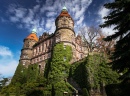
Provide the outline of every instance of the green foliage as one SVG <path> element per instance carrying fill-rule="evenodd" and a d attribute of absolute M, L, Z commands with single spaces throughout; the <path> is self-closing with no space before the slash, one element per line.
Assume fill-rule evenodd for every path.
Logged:
<path fill-rule="evenodd" d="M 9 92 L 8 92 L 4 95 L 6 96 L 10 96 Z"/>
<path fill-rule="evenodd" d="M 116 71 L 118 71 L 118 72 L 123 74 L 120 79 L 124 80 L 128 80 L 128 77 L 130 80 L 130 59 L 129 61 L 130 55 L 130 26 L 129 27 L 130 23 L 130 10 L 129 12 L 130 6 L 130 0 L 116 0 L 110 3 L 104 4 L 105 8 L 112 10 L 111 11 L 108 16 L 104 17 L 105 21 L 106 20 L 104 24 L 100 26 L 103 27 L 108 27 L 114 25 L 114 30 L 117 32 L 113 32 L 115 33 L 111 35 L 104 39 L 107 41 L 111 41 L 112 39 L 116 39 L 115 50 L 112 55 L 111 58 L 112 62 L 110 64 L 112 65 L 112 69 Z"/>
<path fill-rule="evenodd" d="M 0 85 L 1 87 L 5 86 L 7 81 L 8 81 L 8 78 L 2 78 L 2 80 L 0 80 Z"/>
<path fill-rule="evenodd" d="M 38 64 L 33 64 L 28 66 L 27 75 L 27 82 L 35 82 L 36 81 L 39 74 L 37 73 L 39 73 Z"/>
<path fill-rule="evenodd" d="M 51 58 L 49 58 L 46 63 L 44 74 L 44 77 L 47 78 L 48 78 L 49 73 L 51 66 Z"/>
<path fill-rule="evenodd" d="M 107 65 L 107 58 L 105 57 L 101 54 L 93 54 L 95 55 L 90 55 L 85 59 L 83 61 L 77 62 L 73 64 L 72 65 L 72 76 L 80 86 L 82 88 L 87 88 L 87 90 L 93 89 L 97 89 L 96 90 L 101 88 L 101 87 L 106 85 L 109 84 L 116 83 L 119 81 L 115 78 L 118 78 L 119 75 L 116 72 L 112 71 L 109 65 Z"/>
<path fill-rule="evenodd" d="M 72 67 L 71 71 L 72 69 L 72 73 L 71 73 L 73 78 L 75 79 L 73 80 L 77 80 L 75 81 L 79 84 L 81 88 L 85 88 L 90 89 L 90 84 L 88 80 L 88 74 L 89 76 L 88 71 L 86 65 L 87 64 L 87 60 L 86 57 L 83 61 L 77 62 L 73 64 L 72 65 L 71 69 Z"/>
<path fill-rule="evenodd" d="M 86 88 L 83 88 L 83 95 L 81 96 L 89 96 L 89 94 Z"/>
<path fill-rule="evenodd" d="M 26 78 L 27 68 L 22 65 L 23 64 L 18 64 L 17 68 L 13 77 L 11 81 L 11 84 L 14 85 L 19 86 L 25 83 L 26 83 L 27 79 Z"/>
<path fill-rule="evenodd" d="M 52 58 L 48 60 L 46 67 L 45 74 L 44 74 L 46 77 L 48 81 L 48 85 L 47 87 L 48 89 L 52 89 L 51 86 L 51 85 L 55 86 L 55 92 L 56 96 L 60 96 L 56 94 L 62 93 L 62 95 L 64 91 L 65 91 L 69 92 L 73 90 L 72 86 L 68 83 L 67 84 L 66 80 L 69 74 L 70 62 L 70 61 L 72 58 L 72 51 L 71 47 L 67 45 L 64 47 L 63 43 L 59 43 L 55 45 L 53 49 Z"/>
<path fill-rule="evenodd" d="M 44 96 L 43 91 L 39 89 L 34 89 L 27 91 L 28 92 L 24 95 L 27 96 Z"/>
<path fill-rule="evenodd" d="M 20 96 L 20 88 L 18 87 L 16 87 L 16 91 L 15 94 L 16 92 L 15 96 Z"/>
<path fill-rule="evenodd" d="M 49 73 L 49 77 L 48 79 L 50 83 L 55 83 L 60 81 L 63 80 L 68 77 L 68 74 L 70 65 L 69 63 L 72 57 L 72 50 L 70 46 L 66 46 L 66 48 L 64 48 L 63 43 L 60 43 L 55 45 L 53 50 L 51 62 L 49 63 L 51 63 Z"/>
<path fill-rule="evenodd" d="M 24 67 L 22 64 L 19 64 L 17 68 L 14 76 L 13 77 L 12 81 L 10 85 L 5 87 L 2 89 L 2 93 L 8 92 L 16 94 L 16 95 L 20 93 L 22 94 L 26 93 L 32 89 L 35 89 L 33 88 L 38 87 L 43 88 L 46 84 L 46 80 L 43 76 L 43 74 L 37 74 L 39 73 L 39 69 L 37 64 L 29 65 L 28 68 Z M 18 90 L 19 87 L 19 92 Z M 16 90 L 18 91 L 15 91 Z"/>

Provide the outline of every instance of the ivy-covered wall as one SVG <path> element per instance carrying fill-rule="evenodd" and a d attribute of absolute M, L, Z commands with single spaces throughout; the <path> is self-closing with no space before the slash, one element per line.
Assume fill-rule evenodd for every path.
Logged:
<path fill-rule="evenodd" d="M 86 88 L 90 93 L 90 90 L 103 90 L 102 88 L 106 85 L 112 84 L 118 82 L 117 77 L 118 79 L 118 75 L 116 72 L 112 71 L 109 65 L 107 65 L 108 60 L 107 57 L 104 57 L 103 54 L 96 54 L 90 55 L 78 62 L 76 62 L 72 64 L 70 64 L 70 62 L 72 58 L 72 51 L 71 46 L 66 45 L 65 47 L 63 43 L 58 43 L 53 47 L 52 58 L 48 59 L 46 62 L 45 70 L 44 74 L 41 74 L 39 70 L 38 64 L 29 65 L 28 68 L 25 67 L 21 64 L 19 64 L 14 75 L 10 85 L 2 89 L 3 94 L 4 93 L 9 92 L 16 93 L 16 89 L 20 89 L 20 93 L 25 94 L 31 94 L 34 92 L 39 92 L 39 90 L 41 94 L 51 94 L 51 92 L 56 94 L 56 96 L 62 96 L 63 94 L 63 92 L 74 92 L 74 87 L 67 82 L 68 77 L 69 78 L 73 78 L 74 81 L 79 85 L 81 89 Z M 54 91 L 55 89 L 55 93 Z"/>
<path fill-rule="evenodd" d="M 52 56 L 52 57 L 47 65 L 50 68 L 45 69 L 49 71 L 50 72 L 45 72 L 49 74 L 47 74 L 48 83 L 51 85 L 54 85 L 55 90 L 59 92 L 63 92 L 66 91 L 68 92 L 73 90 L 73 87 L 67 82 L 68 74 L 69 76 L 70 61 L 72 58 L 72 51 L 71 46 L 66 45 L 65 47 L 63 44 L 64 43 L 59 43 L 55 45 L 53 49 Z"/>
<path fill-rule="evenodd" d="M 11 81 L 11 85 L 18 85 L 19 86 L 25 83 L 26 83 L 27 79 L 27 71 L 28 69 L 21 64 L 18 64 L 17 68 L 13 77 Z"/>
<path fill-rule="evenodd" d="M 70 67 L 70 63 L 69 63 L 72 57 L 72 51 L 71 47 L 66 45 L 65 47 L 63 44 L 64 43 L 60 43 L 55 45 L 53 50 L 51 62 L 50 61 L 51 66 L 50 64 L 49 76 L 48 78 L 51 83 L 55 83 L 60 81 L 63 80 L 68 77 L 69 67 Z"/>
<path fill-rule="evenodd" d="M 119 75 L 114 71 L 112 71 L 110 67 L 107 63 L 108 61 L 107 57 L 104 57 L 103 54 L 92 54 L 94 55 L 90 55 L 83 60 L 79 62 L 73 63 L 71 69 L 72 67 L 71 71 L 72 69 L 71 77 L 79 84 L 81 88 L 87 88 L 89 90 L 103 90 L 102 88 L 106 85 L 114 83 L 118 83 L 119 81 L 117 79 Z"/>

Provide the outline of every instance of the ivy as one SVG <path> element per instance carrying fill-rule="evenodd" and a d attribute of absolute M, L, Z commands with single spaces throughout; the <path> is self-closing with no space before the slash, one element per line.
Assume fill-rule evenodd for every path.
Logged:
<path fill-rule="evenodd" d="M 49 77 L 50 78 L 48 78 L 51 83 L 55 83 L 60 81 L 63 80 L 68 77 L 69 69 L 70 65 L 70 61 L 72 57 L 72 50 L 70 46 L 66 45 L 66 46 L 64 49 L 63 43 L 60 43 L 55 45 L 53 50 L 52 57 L 50 64 Z"/>
<path fill-rule="evenodd" d="M 101 88 L 103 86 L 110 84 L 120 82 L 117 79 L 119 75 L 116 72 L 112 71 L 109 65 L 107 65 L 108 60 L 106 56 L 105 58 L 102 54 L 92 54 L 94 55 L 89 55 L 88 57 L 83 60 L 79 62 L 73 63 L 71 69 L 72 67 L 71 71 L 72 69 L 71 77 L 74 78 L 75 81 L 79 84 L 81 88 L 87 88 L 88 90 L 92 89 L 95 90 L 95 89 L 97 90 Z"/>
<path fill-rule="evenodd" d="M 67 45 L 65 46 L 64 47 L 63 43 L 59 43 L 55 45 L 53 49 L 52 56 L 52 58 L 47 62 L 49 62 L 48 65 L 45 66 L 50 68 L 46 69 L 48 68 L 45 69 L 49 71 L 48 74 L 47 78 L 48 80 L 49 86 L 50 84 L 49 88 L 51 88 L 51 85 L 53 85 L 56 91 L 56 95 L 58 95 L 58 93 L 63 93 L 65 91 L 69 92 L 73 90 L 73 87 L 66 81 L 68 77 L 69 73 L 70 63 L 71 58 L 72 60 L 72 51 L 71 47 Z"/>
<path fill-rule="evenodd" d="M 26 76 L 27 70 L 28 69 L 21 64 L 18 64 L 17 68 L 11 82 L 12 86 L 13 85 L 19 86 L 25 83 L 26 83 L 27 79 Z"/>
<path fill-rule="evenodd" d="M 39 71 L 38 64 L 32 64 L 34 65 L 30 65 L 28 66 L 27 75 L 27 82 L 35 82 L 36 81 L 39 74 Z"/>

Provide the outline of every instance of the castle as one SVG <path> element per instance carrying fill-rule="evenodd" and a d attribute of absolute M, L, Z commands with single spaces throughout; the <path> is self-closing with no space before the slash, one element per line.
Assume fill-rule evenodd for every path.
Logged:
<path fill-rule="evenodd" d="M 67 11 L 66 7 L 63 7 L 63 8 L 59 16 L 56 18 L 55 23 L 56 29 L 54 33 L 53 34 L 49 34 L 45 32 L 42 35 L 42 36 L 37 37 L 36 31 L 37 30 L 33 29 L 31 34 L 24 39 L 24 43 L 23 47 L 21 51 L 21 55 L 20 58 L 19 63 L 24 65 L 26 67 L 31 64 L 38 64 L 39 67 L 42 72 L 44 72 L 45 67 L 46 63 L 45 61 L 50 58 L 52 53 L 53 47 L 54 46 L 58 43 L 63 43 L 65 49 L 66 45 L 67 45 L 71 46 L 72 50 L 72 59 L 70 63 L 72 63 L 84 58 L 87 54 L 87 49 L 85 45 L 82 40 L 82 38 L 78 35 L 77 37 L 74 30 L 74 21 Z M 66 57 L 62 58 L 65 59 L 65 58 Z"/>

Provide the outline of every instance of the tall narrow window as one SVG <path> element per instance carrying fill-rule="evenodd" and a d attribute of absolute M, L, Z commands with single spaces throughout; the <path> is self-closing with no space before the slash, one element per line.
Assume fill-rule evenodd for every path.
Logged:
<path fill-rule="evenodd" d="M 39 65 L 39 75 L 41 72 L 41 65 Z"/>

